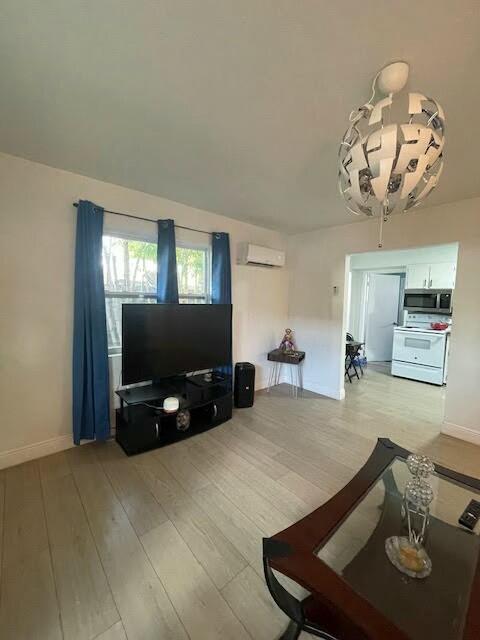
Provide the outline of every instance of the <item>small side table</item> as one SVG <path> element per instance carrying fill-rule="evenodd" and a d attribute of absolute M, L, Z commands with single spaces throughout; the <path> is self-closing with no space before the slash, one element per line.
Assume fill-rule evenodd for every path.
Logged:
<path fill-rule="evenodd" d="M 293 397 L 298 397 L 298 390 L 303 391 L 303 362 L 306 355 L 304 351 L 300 351 L 286 352 L 277 348 L 268 353 L 268 360 L 274 363 L 270 371 L 268 386 L 266 391 L 270 391 L 271 387 L 280 383 L 282 367 L 285 364 L 290 366 L 290 377 Z"/>

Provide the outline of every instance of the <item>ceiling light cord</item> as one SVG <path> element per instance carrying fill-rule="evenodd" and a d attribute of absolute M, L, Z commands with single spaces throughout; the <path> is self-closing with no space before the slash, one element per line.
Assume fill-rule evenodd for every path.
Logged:
<path fill-rule="evenodd" d="M 376 83 L 379 76 L 381 72 L 381 71 L 382 70 L 378 71 L 374 78 L 372 82 L 372 94 L 367 104 L 371 104 L 375 96 L 376 90 Z"/>
<path fill-rule="evenodd" d="M 371 105 L 374 99 L 376 91 L 376 83 L 379 76 L 381 72 L 381 71 L 382 70 L 378 71 L 374 78 L 372 82 L 372 93 L 370 98 L 360 109 L 352 110 L 350 114 L 349 119 L 350 122 L 354 122 L 357 117 L 358 117 L 359 113 L 359 111 L 368 105 Z"/>

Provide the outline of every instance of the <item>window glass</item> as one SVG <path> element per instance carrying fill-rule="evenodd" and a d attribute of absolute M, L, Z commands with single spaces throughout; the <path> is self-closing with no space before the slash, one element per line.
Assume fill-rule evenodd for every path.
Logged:
<path fill-rule="evenodd" d="M 156 303 L 157 257 L 157 247 L 155 243 L 109 235 L 103 235 L 103 267 L 106 304 L 107 332 L 109 349 L 109 353 L 119 353 L 121 349 L 121 327 L 122 303 Z M 210 251 L 207 247 L 180 246 L 176 248 L 179 302 L 201 304 L 210 303 Z"/>
<path fill-rule="evenodd" d="M 103 235 L 103 260 L 104 282 L 106 292 L 150 293 L 155 295 L 156 291 L 157 263 L 157 247 L 155 243 Z"/>
<path fill-rule="evenodd" d="M 209 277 L 208 250 L 204 248 L 182 247 L 177 247 L 176 253 L 177 261 L 178 286 L 179 294 L 179 302 L 184 303 L 197 303 L 204 304 L 210 302 L 209 281 Z"/>

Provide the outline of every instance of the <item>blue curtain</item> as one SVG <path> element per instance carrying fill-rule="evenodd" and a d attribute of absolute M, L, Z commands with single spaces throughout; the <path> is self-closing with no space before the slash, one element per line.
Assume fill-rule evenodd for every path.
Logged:
<path fill-rule="evenodd" d="M 75 444 L 80 444 L 80 439 L 91 439 L 106 440 L 110 434 L 109 385 L 108 352 L 102 258 L 102 243 L 104 210 L 88 201 L 80 201 L 77 210 L 74 299 L 73 372 L 73 435 Z"/>
<path fill-rule="evenodd" d="M 212 233 L 212 304 L 231 304 L 232 299 L 231 292 L 231 270 L 230 251 L 229 234 L 225 233 Z M 232 376 L 232 364 L 231 362 L 216 370 L 221 374 Z"/>
<path fill-rule="evenodd" d="M 230 251 L 229 234 L 225 233 L 212 233 L 212 304 L 231 304 L 231 272 Z"/>
<path fill-rule="evenodd" d="M 157 268 L 157 303 L 179 303 L 176 255 L 175 230 L 174 221 L 170 219 L 158 220 Z"/>

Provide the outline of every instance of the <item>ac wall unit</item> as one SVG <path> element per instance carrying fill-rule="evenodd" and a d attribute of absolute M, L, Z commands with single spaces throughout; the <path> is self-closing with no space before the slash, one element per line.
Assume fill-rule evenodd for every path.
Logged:
<path fill-rule="evenodd" d="M 239 246 L 238 263 L 244 265 L 253 265 L 269 267 L 283 267 L 285 264 L 285 252 L 248 243 L 246 243 Z"/>

